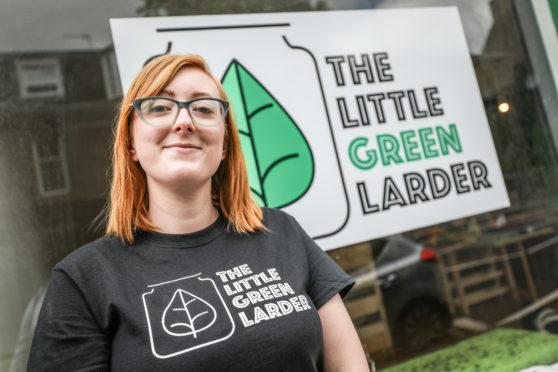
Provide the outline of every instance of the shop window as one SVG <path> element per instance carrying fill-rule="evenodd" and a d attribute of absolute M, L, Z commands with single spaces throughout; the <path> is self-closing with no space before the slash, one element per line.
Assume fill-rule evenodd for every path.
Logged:
<path fill-rule="evenodd" d="M 124 2 L 111 2 L 109 7 L 81 2 L 58 19 L 71 20 L 78 29 L 72 32 L 86 35 L 91 20 L 99 15 L 87 44 L 77 47 L 65 37 L 55 38 L 51 26 L 61 27 L 47 9 L 53 6 L 37 1 L 34 22 L 18 17 L 7 17 L 3 28 L 7 36 L 0 57 L 0 122 L 3 126 L 1 161 L 6 174 L 1 183 L 0 213 L 3 233 L 1 281 L 0 289 L 9 299 L 0 308 L 0 371 L 24 370 L 34 325 L 22 318 L 26 308 L 36 307 L 52 265 L 77 247 L 98 237 L 104 232 L 88 228 L 105 203 L 107 185 L 104 176 L 115 108 L 122 93 L 110 35 L 109 17 L 243 13 L 356 8 L 374 8 L 458 5 L 468 40 L 479 87 L 512 207 L 406 232 L 401 236 L 384 238 L 327 251 L 357 282 L 345 300 L 364 347 L 380 369 L 432 351 L 431 355 L 418 361 L 423 367 L 403 365 L 400 370 L 448 370 L 454 361 L 476 365 L 476 370 L 495 370 L 479 363 L 484 355 L 497 355 L 497 348 L 507 340 L 517 344 L 515 358 L 500 358 L 497 362 L 518 361 L 525 352 L 538 359 L 542 353 L 516 343 L 544 335 L 533 332 L 508 335 L 486 332 L 498 342 L 487 343 L 476 335 L 498 325 L 555 333 L 558 298 L 558 186 L 556 148 L 556 89 L 551 50 L 545 37 L 554 37 L 554 23 L 546 24 L 551 30 L 541 36 L 538 26 L 542 15 L 550 22 L 555 0 L 470 0 L 406 0 L 394 1 L 372 0 L 250 0 L 213 2 L 140 0 L 135 8 Z M 24 14 L 21 2 L 12 2 L 10 14 Z M 52 40 L 45 42 L 31 24 L 38 24 Z M 463 352 L 466 339 L 478 342 Z M 451 353 L 451 344 L 457 344 L 461 353 Z M 39 198 L 28 192 L 37 189 Z M 508 103 L 506 111 L 499 105 Z"/>

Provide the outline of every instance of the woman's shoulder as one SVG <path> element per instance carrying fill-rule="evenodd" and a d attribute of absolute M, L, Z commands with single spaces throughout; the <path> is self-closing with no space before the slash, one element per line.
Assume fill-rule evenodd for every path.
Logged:
<path fill-rule="evenodd" d="M 263 216 L 263 220 L 264 224 L 273 223 L 295 223 L 295 220 L 293 216 L 282 210 L 273 208 L 262 207 Z"/>
<path fill-rule="evenodd" d="M 78 269 L 86 267 L 90 270 L 97 265 L 102 265 L 102 262 L 109 260 L 111 255 L 116 254 L 124 248 L 125 244 L 118 238 L 113 235 L 106 235 L 97 239 L 78 248 L 69 254 L 54 267 L 55 270 L 61 270 L 65 271 Z"/>
<path fill-rule="evenodd" d="M 262 208 L 263 214 L 263 222 L 265 226 L 269 231 L 273 233 L 283 234 L 288 234 L 288 236 L 298 237 L 299 233 L 302 229 L 296 218 L 287 212 L 278 209 L 270 208 Z"/>

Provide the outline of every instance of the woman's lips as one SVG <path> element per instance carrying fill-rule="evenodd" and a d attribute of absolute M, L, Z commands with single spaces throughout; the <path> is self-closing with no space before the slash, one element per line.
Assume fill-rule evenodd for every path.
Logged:
<path fill-rule="evenodd" d="M 165 146 L 163 147 L 171 147 L 188 148 L 195 148 L 199 149 L 199 146 L 197 146 L 192 144 L 184 143 L 186 144 L 179 143 L 175 143 L 177 144 L 173 144 Z"/>
<path fill-rule="evenodd" d="M 197 146 L 192 144 L 188 144 L 176 143 L 178 144 L 173 144 L 165 146 L 164 145 L 164 149 L 172 149 L 178 152 L 183 153 L 187 153 L 195 151 L 200 149 L 201 148 Z"/>

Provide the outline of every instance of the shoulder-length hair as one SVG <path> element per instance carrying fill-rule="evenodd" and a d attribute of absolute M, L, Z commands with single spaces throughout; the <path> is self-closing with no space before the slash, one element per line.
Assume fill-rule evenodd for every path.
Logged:
<path fill-rule="evenodd" d="M 133 100 L 141 97 L 156 96 L 172 80 L 179 70 L 185 67 L 199 68 L 216 83 L 221 99 L 229 100 L 219 80 L 212 75 L 204 59 L 196 55 L 164 55 L 149 62 L 136 76 L 122 101 L 116 126 L 114 136 L 110 198 L 107 208 L 108 219 L 106 233 L 115 235 L 129 243 L 134 242 L 134 232 L 138 230 L 155 231 L 159 228 L 151 223 L 148 216 L 149 202 L 146 176 L 139 163 L 132 160 L 131 145 L 130 118 L 133 113 Z M 230 227 L 239 233 L 248 233 L 264 228 L 262 209 L 251 199 L 247 172 L 234 118 L 230 108 L 225 120 L 225 156 L 217 171 L 212 177 L 211 192 L 213 203 L 227 220 Z"/>

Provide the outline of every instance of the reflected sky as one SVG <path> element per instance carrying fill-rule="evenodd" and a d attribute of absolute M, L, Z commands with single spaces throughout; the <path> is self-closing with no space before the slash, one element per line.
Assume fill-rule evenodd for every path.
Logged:
<path fill-rule="evenodd" d="M 0 18 L 0 53 L 47 51 L 54 51 L 96 49 L 102 49 L 112 43 L 108 18 L 113 17 L 130 17 L 136 15 L 136 9 L 144 2 L 140 0 L 39 0 L 0 0 L 1 5 Z"/>
<path fill-rule="evenodd" d="M 93 49 L 103 49 L 112 43 L 108 18 L 131 17 L 137 16 L 136 10 L 144 1 L 142 0 L 7 0 L 0 0 L 0 53 L 51 51 L 71 51 Z M 347 9 L 370 8 L 370 0 L 324 0 L 331 9 Z"/>
<path fill-rule="evenodd" d="M 136 10 L 142 5 L 143 0 L 25 0 L 0 0 L 2 10 L 0 14 L 0 53 L 51 51 L 72 51 L 92 49 L 103 49 L 112 44 L 108 18 L 131 17 L 137 16 Z M 457 5 L 460 10 L 471 51 L 475 54 L 480 52 L 484 46 L 486 36 L 492 25 L 492 19 L 489 6 L 490 0 L 338 0 L 324 0 L 329 8 L 338 10 L 347 9 L 390 8 L 424 6 Z"/>

